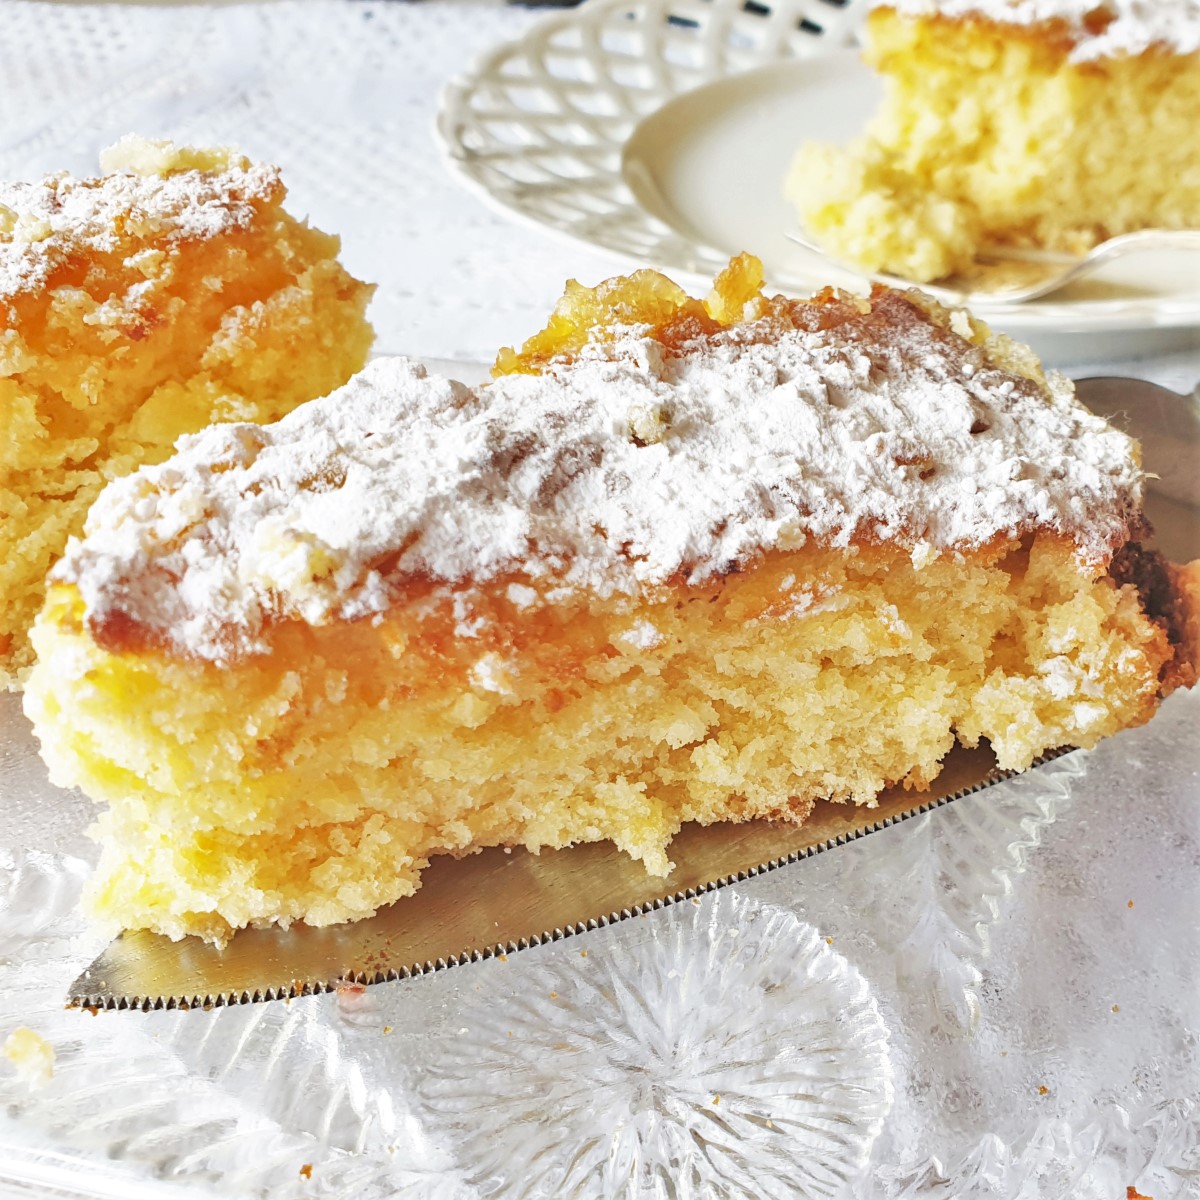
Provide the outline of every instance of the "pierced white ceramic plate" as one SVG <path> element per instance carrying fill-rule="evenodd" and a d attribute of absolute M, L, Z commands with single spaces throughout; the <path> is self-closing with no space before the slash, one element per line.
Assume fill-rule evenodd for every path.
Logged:
<path fill-rule="evenodd" d="M 862 288 L 862 282 L 787 241 L 797 216 L 782 195 L 783 178 L 798 146 L 806 140 L 844 142 L 860 131 L 879 101 L 879 83 L 853 50 L 854 32 L 865 4 L 832 0 L 592 0 L 539 23 L 520 40 L 491 52 L 445 92 L 438 129 L 451 162 L 487 199 L 538 225 L 669 270 L 687 285 L 705 287 L 732 254 L 747 249 L 764 259 L 769 286 L 803 296 L 828 283 Z M 1161 254 L 1126 259 L 1041 301 L 974 307 L 1003 330 L 1029 341 L 1046 357 L 1059 362 L 1088 358 L 1102 337 L 1104 355 L 1144 353 L 1191 340 L 1200 326 L 1200 256 Z"/>

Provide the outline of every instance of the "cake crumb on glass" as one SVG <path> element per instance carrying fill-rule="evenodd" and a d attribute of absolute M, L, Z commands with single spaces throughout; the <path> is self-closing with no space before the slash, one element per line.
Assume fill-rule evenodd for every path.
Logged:
<path fill-rule="evenodd" d="M 12 1031 L 3 1042 L 3 1054 L 16 1069 L 18 1077 L 32 1088 L 40 1088 L 49 1083 L 53 1076 L 56 1058 L 56 1053 L 51 1043 L 29 1027 L 22 1026 Z"/>

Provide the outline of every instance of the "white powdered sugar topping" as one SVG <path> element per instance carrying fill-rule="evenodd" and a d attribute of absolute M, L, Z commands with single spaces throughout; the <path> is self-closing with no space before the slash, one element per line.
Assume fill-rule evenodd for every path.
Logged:
<path fill-rule="evenodd" d="M 674 579 L 697 584 L 773 550 L 890 541 L 918 563 L 1040 528 L 1073 538 L 1081 559 L 1102 567 L 1140 509 L 1141 475 L 1133 442 L 1079 406 L 1066 379 L 1052 379 L 1050 389 L 994 366 L 982 349 L 935 325 L 898 292 L 874 301 L 889 337 L 856 322 L 810 332 L 772 315 L 699 338 L 673 354 L 636 327 L 536 375 L 511 375 L 474 390 L 402 358 L 377 359 L 346 386 L 268 427 L 225 424 L 181 440 L 174 458 L 110 485 L 93 507 L 84 541 L 73 540 L 54 577 L 77 584 L 93 630 L 114 619 L 195 656 L 219 660 L 260 649 L 264 622 L 282 613 L 316 624 L 383 612 L 415 576 L 464 586 L 498 578 L 519 608 L 564 588 L 635 596 Z M 465 606 L 459 622 L 469 634 L 472 614 Z"/>
<path fill-rule="evenodd" d="M 250 224 L 259 205 L 280 191 L 278 170 L 269 166 L 254 166 L 225 151 L 181 151 L 170 145 L 128 138 L 108 153 L 108 164 L 121 168 L 101 177 L 78 179 L 62 172 L 33 183 L 0 183 L 0 300 L 44 288 L 54 270 L 79 253 L 110 253 L 123 245 L 164 244 L 213 238 L 232 228 Z"/>
<path fill-rule="evenodd" d="M 875 6 L 891 8 L 908 15 L 940 15 L 952 18 L 977 16 L 1003 23 L 1030 25 L 1051 21 L 1064 22 L 1076 42 L 1070 56 L 1073 61 L 1093 61 L 1105 57 L 1139 54 L 1154 47 L 1180 54 L 1191 54 L 1200 50 L 1200 0 L 875 0 Z"/>

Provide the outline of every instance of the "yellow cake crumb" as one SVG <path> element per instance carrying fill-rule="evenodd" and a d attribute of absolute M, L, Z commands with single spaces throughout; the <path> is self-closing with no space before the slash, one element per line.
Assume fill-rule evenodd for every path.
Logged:
<path fill-rule="evenodd" d="M 245 660 L 234 673 L 210 664 L 103 651 L 80 628 L 75 590 L 55 585 L 33 636 L 43 667 L 26 699 L 56 776 L 111 806 L 98 819 L 105 846 L 89 901 L 95 913 L 129 926 L 150 922 L 163 932 L 221 931 L 281 915 L 319 925 L 359 917 L 416 888 L 420 872 L 437 849 L 514 842 L 536 849 L 607 837 L 657 875 L 671 869 L 667 847 L 683 821 L 788 815 L 788 797 L 820 795 L 866 803 L 893 780 L 931 780 L 956 737 L 970 745 L 988 737 L 1003 767 L 1023 768 L 1048 746 L 1086 745 L 1150 714 L 1156 704 L 1162 637 L 1140 612 L 1135 594 L 1078 571 L 1070 548 L 1050 537 L 999 564 L 936 561 L 917 571 L 903 552 L 855 558 L 813 549 L 770 560 L 756 570 L 649 608 L 663 643 L 644 650 L 617 636 L 628 620 L 620 605 L 578 602 L 553 613 L 554 637 L 532 629 L 514 694 L 476 694 L 479 711 L 463 714 L 458 690 L 437 685 L 448 652 L 466 676 L 478 646 L 445 642 L 435 623 L 425 632 L 439 665 L 413 644 L 400 664 L 378 651 L 410 618 L 311 629 L 293 621 L 276 628 L 273 654 Z M 788 578 L 821 579 L 839 602 L 796 621 L 767 615 Z M 340 704 L 328 704 L 326 679 L 351 661 L 359 665 Z M 89 681 L 62 709 L 56 680 L 83 672 Z M 389 692 L 404 696 L 403 720 L 378 705 Z M 1100 704 L 1081 700 L 1101 678 L 1106 691 Z M 241 747 L 230 755 L 230 715 Z"/>
<path fill-rule="evenodd" d="M 53 1078 L 56 1055 L 53 1046 L 43 1037 L 28 1027 L 19 1027 L 9 1034 L 3 1043 L 3 1055 L 14 1065 L 21 1080 L 32 1087 L 39 1088 L 46 1085 Z"/>

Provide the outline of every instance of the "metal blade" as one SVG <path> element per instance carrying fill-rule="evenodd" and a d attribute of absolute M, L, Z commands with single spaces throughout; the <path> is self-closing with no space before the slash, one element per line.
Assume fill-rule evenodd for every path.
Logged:
<path fill-rule="evenodd" d="M 737 825 L 685 826 L 670 846 L 676 868 L 666 880 L 647 875 L 643 867 L 605 842 L 541 854 L 493 849 L 461 859 L 438 858 L 424 874 L 422 890 L 363 921 L 328 928 L 250 929 L 239 932 L 222 950 L 192 937 L 179 942 L 144 931 L 122 933 L 71 986 L 69 1004 L 94 1010 L 149 1010 L 219 1006 L 272 1000 L 331 991 L 344 982 L 374 983 L 395 980 L 516 951 L 638 915 L 818 854 L 968 795 L 1014 774 L 996 770 L 990 751 L 957 748 L 949 755 L 942 773 L 929 792 L 916 793 L 897 787 L 882 794 L 875 809 L 823 802 L 803 825 L 758 821 Z M 1039 760 L 1039 764 L 1066 752 L 1060 750 Z"/>
<path fill-rule="evenodd" d="M 1155 545 L 1168 559 L 1182 564 L 1200 556 L 1200 386 L 1190 397 L 1142 380 L 1106 377 L 1077 380 L 1075 386 L 1077 396 L 1090 410 L 1141 441 L 1144 468 L 1152 475 L 1146 482 L 1144 512 L 1156 531 Z"/>

